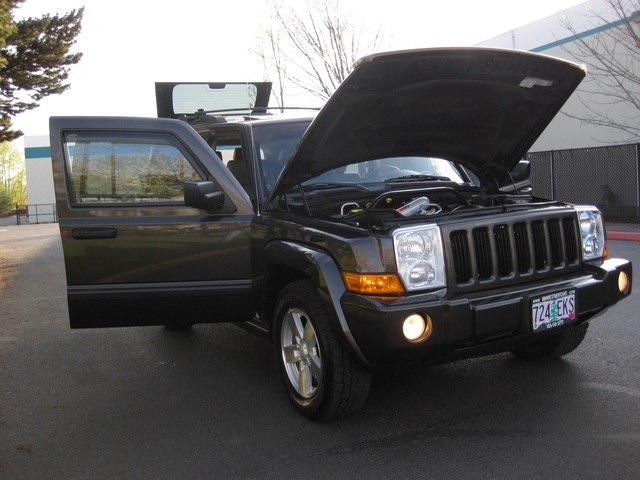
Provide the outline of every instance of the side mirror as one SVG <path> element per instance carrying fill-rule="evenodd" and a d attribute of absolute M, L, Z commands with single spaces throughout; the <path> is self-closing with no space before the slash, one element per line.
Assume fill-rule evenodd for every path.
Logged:
<path fill-rule="evenodd" d="M 189 181 L 184 183 L 184 200 L 186 205 L 195 208 L 207 210 L 215 210 L 220 209 L 223 207 L 225 200 L 225 196 L 223 192 L 217 189 L 216 185 L 211 181 Z"/>

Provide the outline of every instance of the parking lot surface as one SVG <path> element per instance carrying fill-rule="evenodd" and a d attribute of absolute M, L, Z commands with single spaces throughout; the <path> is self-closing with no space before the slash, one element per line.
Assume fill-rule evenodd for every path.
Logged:
<path fill-rule="evenodd" d="M 317 424 L 300 417 L 289 404 L 280 383 L 270 344 L 230 324 L 198 325 L 188 332 L 170 332 L 160 327 L 89 330 L 68 329 L 64 269 L 57 224 L 0 227 L 0 479 L 71 479 L 352 478 L 640 478 L 640 447 L 640 294 L 636 293 L 593 322 L 585 341 L 577 351 L 554 363 L 530 364 L 505 354 L 428 368 L 415 365 L 377 372 L 367 406 L 358 414 L 338 422 Z M 611 241 L 611 254 L 640 262 L 640 242 Z"/>

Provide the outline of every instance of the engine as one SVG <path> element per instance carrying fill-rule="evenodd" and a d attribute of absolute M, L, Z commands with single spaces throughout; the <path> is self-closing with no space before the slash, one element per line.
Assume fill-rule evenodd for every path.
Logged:
<path fill-rule="evenodd" d="M 504 193 L 492 194 L 460 191 L 450 187 L 438 187 L 434 188 L 389 191 L 378 196 L 371 201 L 359 202 L 352 201 L 343 203 L 340 207 L 340 214 L 334 214 L 333 218 L 342 220 L 347 223 L 365 228 L 375 227 L 384 228 L 386 224 L 393 223 L 420 220 L 454 213 L 472 215 L 477 215 L 479 209 L 494 208 L 504 208 L 508 206 L 528 204 L 533 202 L 531 195 L 513 195 Z"/>

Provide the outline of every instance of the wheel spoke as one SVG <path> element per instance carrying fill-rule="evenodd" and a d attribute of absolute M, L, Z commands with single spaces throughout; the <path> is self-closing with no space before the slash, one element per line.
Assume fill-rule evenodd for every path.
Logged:
<path fill-rule="evenodd" d="M 292 321 L 288 322 L 291 331 L 294 336 L 294 338 L 301 339 L 303 338 L 305 329 L 302 322 L 302 315 L 298 312 L 291 312 L 291 320 Z"/>
<path fill-rule="evenodd" d="M 319 384 L 321 380 L 322 368 L 321 362 L 321 358 L 317 355 L 309 355 L 310 362 L 309 367 L 311 374 L 316 381 L 317 384 Z"/>
<path fill-rule="evenodd" d="M 300 355 L 298 349 L 296 345 L 290 345 L 284 346 L 282 348 L 283 355 L 286 363 L 294 364 L 300 361 Z"/>
<path fill-rule="evenodd" d="M 304 331 L 303 339 L 307 344 L 310 349 L 316 347 L 317 343 L 316 335 L 312 325 L 310 321 L 308 321 L 305 326 Z"/>
<path fill-rule="evenodd" d="M 303 396 L 307 397 L 313 393 L 312 376 L 308 368 L 303 366 L 299 371 L 299 379 L 298 392 Z"/>

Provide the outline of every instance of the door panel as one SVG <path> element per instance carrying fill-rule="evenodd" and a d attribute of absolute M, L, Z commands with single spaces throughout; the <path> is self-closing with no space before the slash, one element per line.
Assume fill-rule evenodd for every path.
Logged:
<path fill-rule="evenodd" d="M 253 313 L 250 271 L 249 234 L 253 212 L 246 195 L 213 152 L 188 125 L 178 121 L 153 119 L 53 118 L 51 122 L 52 155 L 61 234 L 66 268 L 71 327 L 90 327 L 163 324 L 182 322 L 194 323 L 249 320 Z M 225 203 L 220 210 L 209 212 L 185 206 L 183 199 L 183 182 L 194 180 L 212 180 L 225 194 Z"/>

